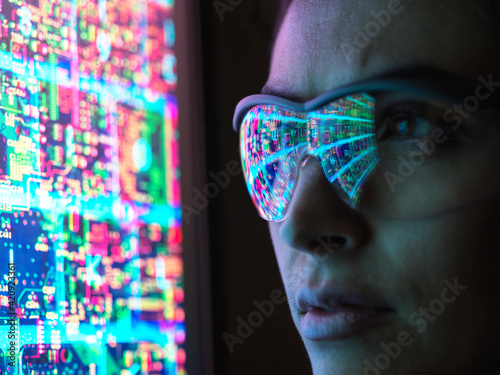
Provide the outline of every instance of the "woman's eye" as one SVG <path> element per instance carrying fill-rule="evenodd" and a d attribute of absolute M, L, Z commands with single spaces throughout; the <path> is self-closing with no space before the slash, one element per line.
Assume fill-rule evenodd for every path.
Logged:
<path fill-rule="evenodd" d="M 390 114 L 384 117 L 381 126 L 378 127 L 378 138 L 380 141 L 388 139 L 396 141 L 414 140 L 431 136 L 432 131 L 435 127 L 429 120 L 418 114 L 408 113 L 399 113 L 395 114 Z"/>
<path fill-rule="evenodd" d="M 395 133 L 398 135 L 405 136 L 409 136 L 413 133 L 412 132 L 415 127 L 415 119 L 411 118 L 394 118 L 390 120 L 391 122 L 390 127 L 393 131 Z"/>

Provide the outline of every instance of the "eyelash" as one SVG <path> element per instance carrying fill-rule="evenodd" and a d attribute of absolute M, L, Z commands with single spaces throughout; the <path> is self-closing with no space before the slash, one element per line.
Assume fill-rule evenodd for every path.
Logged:
<path fill-rule="evenodd" d="M 414 108 L 418 105 L 412 105 L 404 104 L 394 106 L 387 110 L 383 110 L 376 118 L 377 137 L 380 142 L 412 142 L 428 138 L 432 136 L 432 131 L 439 127 L 443 128 L 447 134 L 451 131 L 449 125 L 444 123 L 441 118 L 431 119 L 424 115 L 422 109 Z M 406 134 L 402 134 L 402 130 L 395 127 L 406 120 L 407 124 Z M 417 133 L 424 131 L 421 135 Z"/>

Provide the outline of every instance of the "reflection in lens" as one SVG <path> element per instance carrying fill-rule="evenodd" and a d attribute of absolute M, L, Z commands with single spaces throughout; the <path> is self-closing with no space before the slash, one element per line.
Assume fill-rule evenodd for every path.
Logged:
<path fill-rule="evenodd" d="M 374 99 L 364 93 L 345 97 L 330 103 L 318 111 L 312 112 L 308 118 L 311 125 L 311 132 L 321 134 L 321 140 L 311 140 L 310 144 L 315 146 L 312 152 L 320 158 L 325 174 L 329 180 L 349 203 L 354 206 L 358 205 L 364 184 L 372 174 L 379 160 L 376 151 L 376 139 L 374 117 Z"/>
<path fill-rule="evenodd" d="M 243 170 L 246 177 L 247 187 L 260 215 L 267 220 L 274 221 L 282 219 L 286 212 L 295 184 L 296 173 L 299 160 L 300 150 L 307 145 L 306 137 L 307 120 L 303 114 L 275 106 L 256 106 L 246 114 L 241 131 L 241 145 Z"/>
<path fill-rule="evenodd" d="M 414 95 L 409 100 L 404 93 L 394 92 L 390 103 L 377 94 L 378 113 L 385 113 L 384 108 L 396 108 L 408 116 L 408 107 L 416 119 L 412 133 L 405 133 L 405 127 L 387 137 L 380 134 L 380 124 L 375 125 L 375 101 L 370 95 L 359 93 L 337 99 L 314 111 L 301 112 L 274 105 L 256 105 L 245 115 L 240 131 L 241 153 L 247 186 L 251 197 L 261 217 L 269 221 L 282 221 L 292 198 L 301 160 L 306 155 L 313 155 L 320 161 L 326 177 L 338 194 L 347 204 L 365 214 L 389 219 L 411 219 L 431 217 L 487 197 L 500 194 L 500 174 L 490 172 L 497 170 L 500 162 L 498 148 L 500 132 L 488 122 L 465 119 L 458 129 L 441 118 L 449 104 Z M 394 117 L 394 109 L 390 113 Z"/>
<path fill-rule="evenodd" d="M 320 110 L 308 113 L 299 112 L 272 105 L 261 105 L 253 107 L 245 116 L 241 131 L 241 146 L 243 167 L 249 192 L 261 216 L 267 220 L 274 221 L 281 220 L 286 213 L 296 181 L 298 164 L 305 148 L 320 160 L 327 178 L 340 192 L 344 199 L 354 206 L 358 204 L 364 181 L 368 179 L 377 164 L 375 131 L 374 124 L 374 100 L 366 94 L 360 94 L 345 97 L 330 103 Z"/>

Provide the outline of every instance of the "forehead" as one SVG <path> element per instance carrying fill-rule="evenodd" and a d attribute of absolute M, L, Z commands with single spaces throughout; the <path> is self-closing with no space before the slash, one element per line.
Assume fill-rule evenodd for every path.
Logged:
<path fill-rule="evenodd" d="M 496 73 L 498 59 L 497 44 L 492 32 L 483 26 L 486 22 L 474 2 L 463 0 L 456 1 L 446 0 L 436 1 L 388 0 L 296 0 L 291 5 L 284 19 L 274 46 L 270 74 L 264 92 L 306 100 L 338 86 L 377 75 L 381 73 L 413 65 L 433 67 L 474 80 L 479 74 Z"/>

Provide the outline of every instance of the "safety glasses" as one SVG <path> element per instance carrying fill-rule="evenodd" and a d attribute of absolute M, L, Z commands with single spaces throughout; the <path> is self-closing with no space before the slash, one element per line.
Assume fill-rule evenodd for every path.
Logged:
<path fill-rule="evenodd" d="M 412 218 L 433 215 L 500 190 L 499 173 L 493 174 L 500 159 L 496 144 L 500 139 L 497 126 L 491 126 L 490 110 L 498 108 L 498 99 L 488 88 L 461 82 L 390 79 L 380 79 L 360 82 L 333 90 L 305 103 L 300 103 L 270 95 L 253 95 L 242 100 L 235 110 L 233 128 L 240 133 L 240 149 L 244 175 L 249 193 L 261 217 L 268 221 L 280 221 L 285 218 L 298 182 L 301 162 L 308 155 L 316 157 L 333 189 L 345 203 L 354 209 L 373 215 L 391 218 Z"/>

